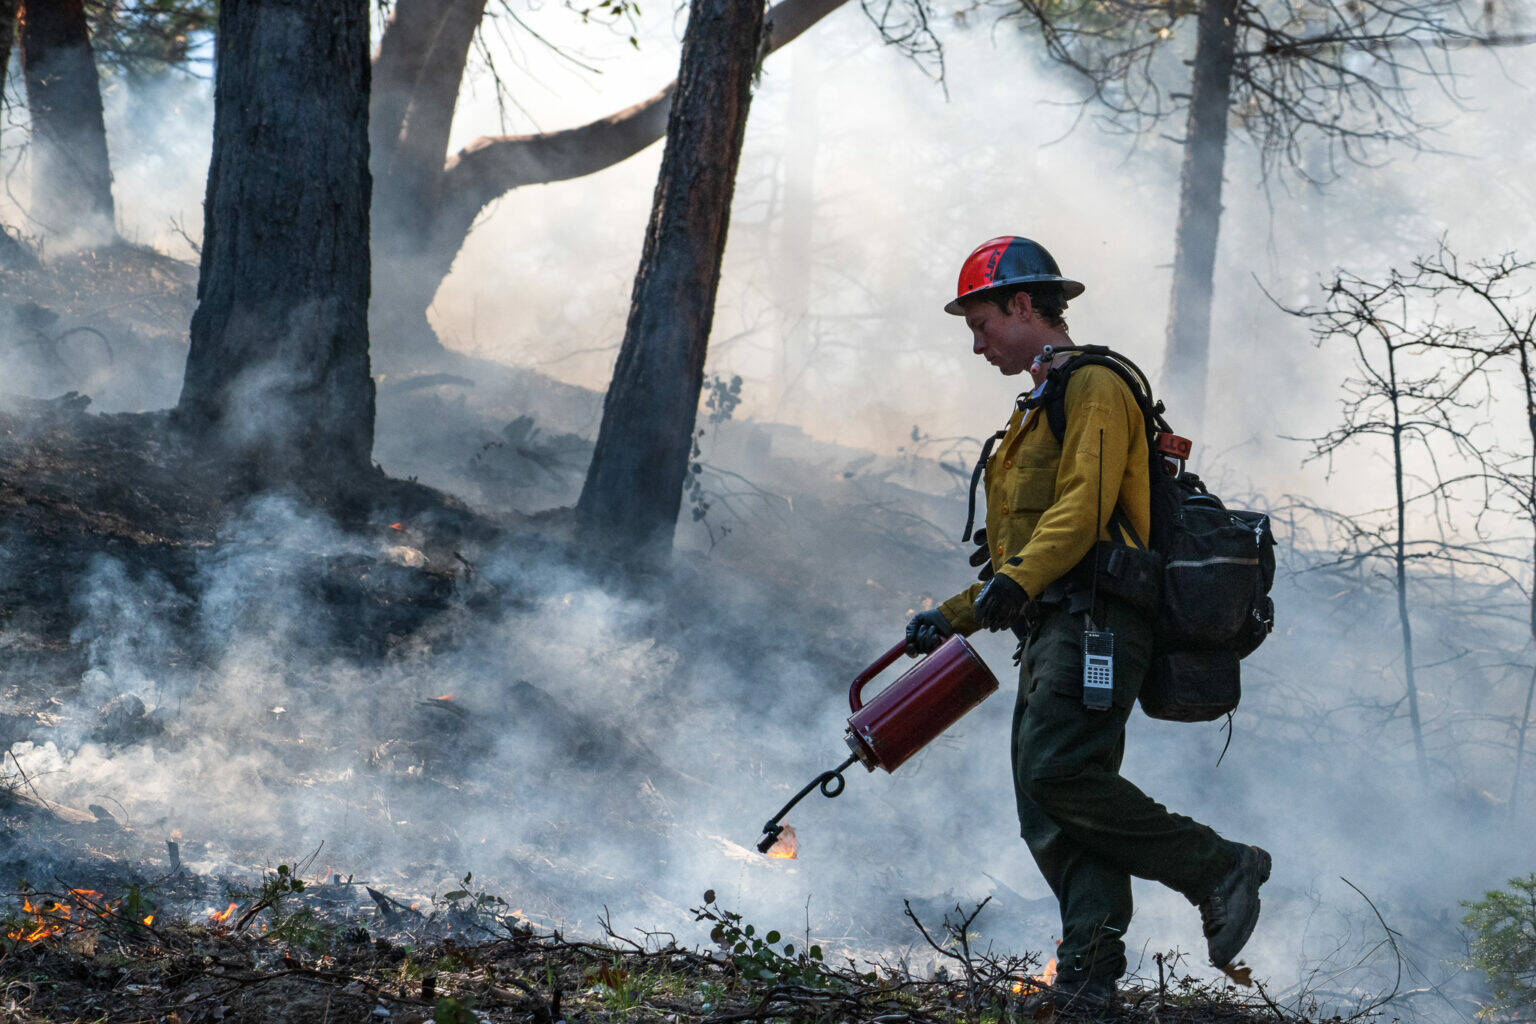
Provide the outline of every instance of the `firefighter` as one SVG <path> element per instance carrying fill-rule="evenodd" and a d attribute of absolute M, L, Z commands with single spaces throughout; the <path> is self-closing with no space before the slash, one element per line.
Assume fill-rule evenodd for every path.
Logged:
<path fill-rule="evenodd" d="M 1059 585 L 1098 541 L 1112 539 L 1136 546 L 1150 534 L 1149 461 L 1144 417 L 1126 383 L 1111 368 L 1089 365 L 1072 372 L 1065 391 L 1065 429 L 1059 441 L 1040 410 L 1018 405 L 984 461 L 986 553 L 972 559 L 986 578 L 907 624 L 908 652 L 928 653 L 952 633 L 1012 629 L 1020 637 L 1020 686 L 1012 723 L 1012 763 L 1021 834 L 1061 906 L 1062 928 L 1056 981 L 1030 998 L 1039 1005 L 1101 1005 L 1110 1001 L 1126 968 L 1124 936 L 1132 915 L 1131 876 L 1153 880 L 1179 891 L 1199 908 L 1213 964 L 1229 966 L 1253 931 L 1259 912 L 1258 890 L 1270 872 L 1270 856 L 1260 848 L 1230 842 L 1205 825 L 1169 811 L 1120 775 L 1127 721 L 1152 657 L 1151 617 L 1121 599 L 1095 593 L 1092 612 L 1097 627 L 1114 633 L 1112 706 L 1101 711 L 1084 706 L 1083 638 L 1090 609 L 1080 593 Z M 1046 346 L 1072 345 L 1063 313 L 1085 286 L 1064 277 L 1047 249 L 1024 237 L 1002 237 L 983 243 L 963 262 L 956 297 L 944 309 L 966 319 L 975 352 L 1008 377 L 1030 372 L 1040 386 L 1049 367 L 1038 362 Z"/>

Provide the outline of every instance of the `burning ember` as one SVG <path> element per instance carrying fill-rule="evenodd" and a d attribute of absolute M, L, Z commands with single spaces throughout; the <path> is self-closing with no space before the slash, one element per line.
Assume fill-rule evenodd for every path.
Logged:
<path fill-rule="evenodd" d="M 1012 990 L 1016 995 L 1045 988 L 1054 983 L 1057 975 L 1057 960 L 1054 956 L 1045 964 L 1041 974 L 1030 979 L 1015 981 L 1012 986 Z"/>
<path fill-rule="evenodd" d="M 776 841 L 766 852 L 767 857 L 779 859 L 797 859 L 798 844 L 795 830 L 791 826 L 785 825 Z"/>

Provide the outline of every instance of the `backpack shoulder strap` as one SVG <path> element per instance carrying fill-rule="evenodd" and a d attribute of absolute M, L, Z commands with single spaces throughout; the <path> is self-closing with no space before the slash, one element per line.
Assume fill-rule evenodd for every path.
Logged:
<path fill-rule="evenodd" d="M 1066 427 L 1065 399 L 1068 381 L 1072 373 L 1085 366 L 1102 366 L 1114 372 L 1128 387 L 1135 402 L 1142 413 L 1149 440 L 1160 430 L 1167 431 L 1168 427 L 1162 416 L 1162 404 L 1154 402 L 1149 380 L 1135 363 L 1105 346 L 1076 346 L 1069 348 L 1059 348 L 1054 351 L 1078 353 L 1066 363 L 1049 371 L 1045 385 L 1026 403 L 1026 407 L 1043 406 L 1048 425 L 1059 443 L 1064 438 Z"/>

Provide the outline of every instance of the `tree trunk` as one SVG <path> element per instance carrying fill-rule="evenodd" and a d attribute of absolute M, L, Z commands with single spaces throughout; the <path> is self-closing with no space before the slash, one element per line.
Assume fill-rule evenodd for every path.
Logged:
<path fill-rule="evenodd" d="M 214 144 L 208 180 L 198 302 L 177 419 L 231 448 L 259 485 L 363 471 L 370 466 L 375 392 L 369 369 L 367 321 L 369 286 L 368 56 L 369 0 L 222 0 L 216 48 Z"/>
<path fill-rule="evenodd" d="M 592 461 L 577 508 L 578 530 L 584 541 L 611 557 L 656 562 L 670 553 L 692 441 L 738 163 L 744 135 L 764 18 L 761 0 L 694 0 L 683 42 L 681 68 L 667 127 L 667 140 L 623 342 L 608 394 Z"/>
<path fill-rule="evenodd" d="M 1163 389 L 1170 397 L 1170 417 L 1188 434 L 1198 435 L 1203 428 L 1214 269 L 1221 212 L 1221 196 L 1237 28 L 1236 18 L 1237 0 L 1206 0 L 1200 10 L 1185 146 L 1164 369 Z"/>
<path fill-rule="evenodd" d="M 471 39 L 485 0 L 400 0 L 380 42 L 374 110 L 381 122 L 372 135 L 376 145 L 389 150 L 374 157 L 379 190 L 374 207 L 378 220 L 374 235 L 376 288 L 372 316 L 374 351 L 380 358 L 416 361 L 442 351 L 428 323 L 426 311 L 478 217 L 491 202 L 517 188 L 586 176 L 614 165 L 650 146 L 666 133 L 674 83 L 637 104 L 581 127 L 531 135 L 483 137 L 446 160 L 446 135 L 433 139 L 429 130 L 436 125 L 446 134 Z M 783 0 L 766 15 L 767 53 L 790 42 L 846 0 Z"/>
<path fill-rule="evenodd" d="M 400 0 L 380 40 L 371 107 L 380 120 L 371 130 L 375 187 L 372 211 L 375 290 L 369 317 L 374 350 L 383 361 L 396 356 L 421 357 L 440 348 L 425 314 L 458 251 L 455 244 L 445 257 L 436 251 L 434 227 L 441 208 L 448 135 L 474 34 L 484 12 L 486 0 Z"/>
<path fill-rule="evenodd" d="M 15 30 L 19 4 L 19 0 L 0 0 L 0 91 L 8 78 L 10 53 L 15 41 Z"/>
<path fill-rule="evenodd" d="M 115 214 L 99 81 L 91 50 L 83 0 L 25 0 L 20 17 L 21 55 L 32 127 L 33 219 L 47 233 L 68 244 L 95 245 L 116 239 Z"/>
<path fill-rule="evenodd" d="M 18 0 L 0 0 L 0 91 L 8 79 L 10 53 L 14 43 L 18 6 Z M 7 226 L 0 225 L 0 267 L 17 269 L 36 266 L 36 260 L 28 247 L 14 235 Z M 4 94 L 0 94 L 1 102 Z"/>
<path fill-rule="evenodd" d="M 1414 651 L 1407 597 L 1406 562 L 1406 504 L 1404 480 L 1403 428 L 1400 409 L 1401 394 L 1396 376 L 1396 349 L 1391 341 L 1387 339 L 1386 346 L 1392 416 L 1392 435 L 1396 512 L 1395 580 L 1401 639 L 1404 655 L 1406 695 L 1417 767 L 1422 787 L 1427 791 L 1429 780 L 1416 683 Z"/>

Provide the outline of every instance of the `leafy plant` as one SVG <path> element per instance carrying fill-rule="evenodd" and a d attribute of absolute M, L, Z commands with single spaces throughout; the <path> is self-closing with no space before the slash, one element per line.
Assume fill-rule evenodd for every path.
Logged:
<path fill-rule="evenodd" d="M 287 897 L 296 895 L 304 891 L 306 884 L 298 875 L 298 870 L 286 864 L 279 864 L 276 870 L 264 875 L 260 889 L 253 891 L 231 889 L 228 894 L 235 899 L 255 899 L 251 905 L 234 924 L 234 931 L 239 932 L 244 930 L 255 916 L 263 910 L 271 909 L 274 928 L 281 922 L 281 903 Z M 305 868 L 314 855 L 298 867 Z"/>
<path fill-rule="evenodd" d="M 335 945 L 340 932 L 338 927 L 324 923 L 310 907 L 304 907 L 292 913 L 275 918 L 270 930 L 270 934 L 283 941 L 315 953 L 320 953 L 330 949 Z"/>
<path fill-rule="evenodd" d="M 823 950 L 818 944 L 798 952 L 793 943 L 781 943 L 782 937 L 776 929 L 759 934 L 755 925 L 743 921 L 742 915 L 722 908 L 716 904 L 714 890 L 704 893 L 705 906 L 692 909 L 696 920 L 713 922 L 710 939 L 727 951 L 735 968 L 746 980 L 798 984 L 813 988 L 835 988 L 842 985 L 842 981 L 825 968 Z M 862 980 L 874 982 L 875 974 L 861 975 Z"/>
<path fill-rule="evenodd" d="M 626 1015 L 641 1004 L 655 988 L 660 976 L 651 972 L 632 973 L 623 969 L 619 958 L 615 956 L 610 963 L 601 965 L 586 976 L 586 980 L 601 988 L 606 1009 L 612 1014 Z"/>
<path fill-rule="evenodd" d="M 702 441 L 706 433 L 705 428 L 697 428 L 692 441 L 688 471 L 684 479 L 684 495 L 689 505 L 692 520 L 701 523 L 709 534 L 711 548 L 722 538 L 730 533 L 729 526 L 721 525 L 718 531 L 706 520 L 712 504 L 704 487 L 701 476 L 704 468 Z M 742 378 L 738 375 L 727 380 L 718 374 L 712 374 L 703 382 L 704 404 L 711 430 L 732 417 L 741 400 Z"/>
<path fill-rule="evenodd" d="M 445 996 L 436 1001 L 433 1011 L 433 1024 L 477 1024 L 479 1019 L 474 1013 L 468 1000 L 461 1000 Z"/>
<path fill-rule="evenodd" d="M 1487 978 L 1492 1001 L 1479 1012 L 1479 1016 L 1495 1020 L 1527 1020 L 1532 1007 L 1536 1007 L 1536 872 L 1525 876 L 1510 879 L 1505 889 L 1487 891 L 1482 900 L 1462 903 L 1469 909 L 1462 923 L 1471 930 L 1466 964 L 1483 972 Z"/>

